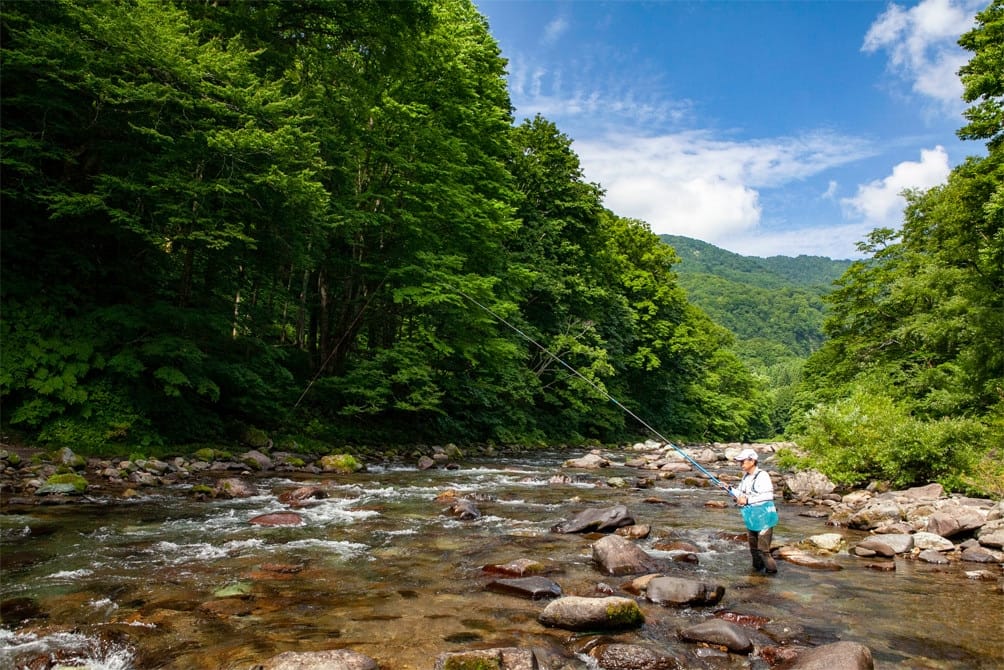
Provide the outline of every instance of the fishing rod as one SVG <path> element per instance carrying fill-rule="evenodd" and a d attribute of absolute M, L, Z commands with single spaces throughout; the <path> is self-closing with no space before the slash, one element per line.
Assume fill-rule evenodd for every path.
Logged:
<path fill-rule="evenodd" d="M 610 401 L 682 456 L 693 466 L 710 480 L 714 484 L 728 493 L 736 500 L 738 496 L 732 489 L 712 474 L 689 455 L 670 441 L 644 420 L 614 397 L 604 389 L 528 335 L 522 330 L 488 307 L 455 286 L 447 284 L 448 287 L 483 310 L 497 320 L 511 329 L 568 370 Z"/>

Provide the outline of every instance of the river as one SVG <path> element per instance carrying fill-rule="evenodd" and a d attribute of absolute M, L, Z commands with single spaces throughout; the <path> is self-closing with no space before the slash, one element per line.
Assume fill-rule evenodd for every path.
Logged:
<path fill-rule="evenodd" d="M 20 624 L 0 627 L 0 668 L 17 668 L 46 652 L 65 665 L 85 665 L 93 670 L 180 669 L 249 669 L 280 652 L 346 648 L 374 658 L 382 670 L 431 669 L 440 653 L 475 648 L 539 646 L 570 657 L 569 667 L 588 667 L 577 655 L 590 636 L 541 626 L 536 619 L 545 603 L 489 592 L 486 567 L 528 558 L 542 562 L 565 595 L 597 595 L 603 583 L 619 595 L 626 578 L 603 575 L 590 558 L 594 536 L 552 533 L 550 527 L 582 510 L 625 504 L 637 522 L 653 527 L 640 546 L 657 558 L 671 558 L 653 547 L 670 538 L 684 539 L 699 547 L 697 564 L 670 563 L 672 573 L 724 584 L 725 596 L 716 607 L 675 609 L 640 601 L 647 620 L 641 628 L 616 634 L 618 641 L 660 643 L 689 655 L 695 668 L 764 668 L 763 660 L 703 649 L 676 640 L 676 631 L 724 609 L 767 617 L 782 643 L 812 646 L 844 639 L 869 646 L 878 669 L 987 670 L 1004 667 L 1004 608 L 996 583 L 969 579 L 964 565 L 935 566 L 897 557 L 895 571 L 877 571 L 844 552 L 835 557 L 842 570 L 820 571 L 780 561 L 778 576 L 751 575 L 739 512 L 705 505 L 724 496 L 720 491 L 662 479 L 652 488 L 615 488 L 599 485 L 616 475 L 633 482 L 641 472 L 624 466 L 576 472 L 573 483 L 552 483 L 564 460 L 581 454 L 564 452 L 465 462 L 459 470 L 374 466 L 352 475 L 256 478 L 257 495 L 246 499 L 197 501 L 183 485 L 132 498 L 15 508 L 0 516 L 0 599 L 9 613 L 16 605 L 37 614 Z M 307 483 L 329 486 L 330 497 L 297 510 L 305 520 L 300 526 L 264 527 L 248 523 L 256 515 L 286 510 L 277 494 Z M 852 545 L 864 533 L 827 527 L 822 519 L 802 515 L 806 508 L 781 503 L 774 545 L 794 543 L 816 533 L 841 532 Z M 453 519 L 435 497 L 449 489 L 478 496 L 479 519 Z"/>

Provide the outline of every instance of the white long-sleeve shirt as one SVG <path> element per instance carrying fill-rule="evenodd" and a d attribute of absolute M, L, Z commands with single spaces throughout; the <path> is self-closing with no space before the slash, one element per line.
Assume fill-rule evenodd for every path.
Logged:
<path fill-rule="evenodd" d="M 768 501 L 773 500 L 774 496 L 773 484 L 769 475 L 766 471 L 756 468 L 752 472 L 744 475 L 736 488 L 736 492 L 747 497 L 747 504 L 755 504 Z"/>

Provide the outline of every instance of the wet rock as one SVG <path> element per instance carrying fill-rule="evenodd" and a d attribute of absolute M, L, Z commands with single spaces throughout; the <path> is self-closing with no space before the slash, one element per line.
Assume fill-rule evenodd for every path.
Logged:
<path fill-rule="evenodd" d="M 472 520 L 480 518 L 481 512 L 473 501 L 463 498 L 457 499 L 446 511 L 450 515 L 463 520 Z"/>
<path fill-rule="evenodd" d="M 329 492 L 318 485 L 299 487 L 290 491 L 285 491 L 278 496 L 278 500 L 284 504 L 295 506 L 303 506 L 307 501 L 329 498 Z"/>
<path fill-rule="evenodd" d="M 845 541 L 842 535 L 835 533 L 826 533 L 824 534 L 814 535 L 807 538 L 806 542 L 826 552 L 835 553 L 839 551 L 844 546 Z"/>
<path fill-rule="evenodd" d="M 636 644 L 610 643 L 595 646 L 587 653 L 595 660 L 597 665 L 604 670 L 678 670 L 685 667 L 682 660 L 670 654 L 666 651 Z"/>
<path fill-rule="evenodd" d="M 949 560 L 939 551 L 932 549 L 922 550 L 917 556 L 917 559 L 925 563 L 943 565 L 949 563 Z"/>
<path fill-rule="evenodd" d="M 218 498 L 226 499 L 251 497 L 257 494 L 255 488 L 238 478 L 223 478 L 218 481 L 213 489 L 213 497 Z"/>
<path fill-rule="evenodd" d="M 726 588 L 719 584 L 677 577 L 661 576 L 649 581 L 645 590 L 646 597 L 649 601 L 662 605 L 682 607 L 687 606 L 703 606 L 715 604 L 720 601 L 724 594 Z"/>
<path fill-rule="evenodd" d="M 777 549 L 777 555 L 784 560 L 793 564 L 814 569 L 825 570 L 840 570 L 843 568 L 838 563 L 831 559 L 813 555 L 808 552 L 793 546 L 784 546 Z"/>
<path fill-rule="evenodd" d="M 791 670 L 874 670 L 874 664 L 871 652 L 869 648 L 858 643 L 847 641 L 842 641 L 807 650 L 799 655 Z"/>
<path fill-rule="evenodd" d="M 440 654 L 435 660 L 434 670 L 469 670 L 475 668 L 487 670 L 535 670 L 540 667 L 532 650 L 517 648 L 495 648 L 497 649 L 475 650 Z"/>
<path fill-rule="evenodd" d="M 615 596 L 597 597 L 566 596 L 550 602 L 537 618 L 542 625 L 571 630 L 605 630 L 637 627 L 644 623 L 644 617 L 638 605 L 633 599 Z"/>
<path fill-rule="evenodd" d="M 565 468 L 591 469 L 597 469 L 611 466 L 611 461 L 596 453 L 591 453 L 579 458 L 566 460 L 563 465 Z"/>
<path fill-rule="evenodd" d="M 616 534 L 629 539 L 644 539 L 651 533 L 651 526 L 647 524 L 632 524 L 634 525 L 624 526 L 615 530 L 615 534 Z"/>
<path fill-rule="evenodd" d="M 241 455 L 241 462 L 256 471 L 265 471 L 273 469 L 272 459 L 258 450 L 251 450 Z"/>
<path fill-rule="evenodd" d="M 83 476 L 73 473 L 66 473 L 64 474 L 54 474 L 47 478 L 46 482 L 35 491 L 35 495 L 81 495 L 87 490 L 88 482 Z"/>
<path fill-rule="evenodd" d="M 592 554 L 593 560 L 607 575 L 619 575 L 634 574 L 653 571 L 657 569 L 657 561 L 634 543 L 618 535 L 610 535 L 597 540 L 592 546 Z"/>
<path fill-rule="evenodd" d="M 249 524 L 274 527 L 275 526 L 291 526 L 300 525 L 304 523 L 303 517 L 299 514 L 294 512 L 279 512 L 275 513 L 269 513 L 256 516 L 250 519 Z"/>
<path fill-rule="evenodd" d="M 494 580 L 487 585 L 486 589 L 490 591 L 535 600 L 561 597 L 562 593 L 561 587 L 551 580 L 541 576 L 526 577 Z"/>
<path fill-rule="evenodd" d="M 521 558 L 506 564 L 487 565 L 482 567 L 483 572 L 520 577 L 544 571 L 544 565 L 537 561 L 531 559 Z"/>
<path fill-rule="evenodd" d="M 857 556 L 871 558 L 869 557 L 879 556 L 887 558 L 891 558 L 896 555 L 896 551 L 889 545 L 877 538 L 869 538 L 856 545 L 850 552 Z"/>
<path fill-rule="evenodd" d="M 679 638 L 685 641 L 724 646 L 731 652 L 743 654 L 748 654 L 753 651 L 753 642 L 747 633 L 742 627 L 727 621 L 715 619 L 684 628 L 678 632 Z"/>
<path fill-rule="evenodd" d="M 987 563 L 1001 562 L 1001 557 L 983 546 L 975 546 L 964 549 L 961 554 L 961 560 L 968 562 Z"/>
<path fill-rule="evenodd" d="M 378 666 L 375 660 L 363 654 L 344 649 L 329 650 L 312 652 L 284 652 L 264 662 L 255 670 L 376 670 Z"/>
<path fill-rule="evenodd" d="M 569 520 L 555 525 L 551 528 L 552 532 L 565 534 L 574 533 L 599 532 L 612 532 L 618 528 L 634 524 L 635 520 L 630 514 L 626 506 L 622 505 L 618 505 L 603 509 L 590 509 L 579 513 Z"/>

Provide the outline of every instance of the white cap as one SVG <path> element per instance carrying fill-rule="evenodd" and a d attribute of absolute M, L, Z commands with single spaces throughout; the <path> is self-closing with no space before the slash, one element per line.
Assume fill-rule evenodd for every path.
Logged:
<path fill-rule="evenodd" d="M 749 448 L 745 448 L 738 453 L 733 459 L 737 461 L 742 461 L 748 459 L 758 460 L 758 453 L 753 449 Z"/>

